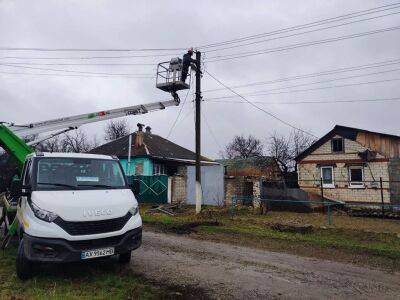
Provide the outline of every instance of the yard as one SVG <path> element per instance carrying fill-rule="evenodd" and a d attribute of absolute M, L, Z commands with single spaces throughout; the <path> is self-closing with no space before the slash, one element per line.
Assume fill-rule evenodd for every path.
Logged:
<path fill-rule="evenodd" d="M 312 298 L 324 292 L 329 299 L 332 295 L 369 297 L 394 295 L 400 264 L 400 222 L 393 220 L 358 218 L 337 214 L 333 214 L 333 224 L 328 226 L 326 214 L 316 213 L 271 212 L 261 215 L 247 208 L 239 209 L 234 215 L 226 208 L 205 207 L 200 215 L 194 215 L 194 207 L 188 206 L 174 212 L 174 217 L 160 212 L 150 211 L 152 205 L 142 205 L 141 210 L 144 226 L 143 246 L 134 252 L 131 266 L 121 266 L 113 259 L 91 261 L 84 264 L 54 265 L 42 266 L 36 277 L 25 282 L 18 280 L 15 273 L 15 244 L 0 254 L 0 299 L 156 299 L 219 298 L 223 299 L 240 298 L 257 295 L 296 298 L 296 294 L 292 294 L 294 282 L 297 290 Z M 283 230 L 276 224 L 291 224 L 310 225 L 307 232 L 302 233 Z M 264 285 L 257 285 L 258 280 Z M 239 285 L 240 289 L 232 288 Z"/>
<path fill-rule="evenodd" d="M 228 209 L 206 207 L 199 216 L 194 215 L 194 207 L 187 207 L 178 212 L 173 216 L 157 212 L 149 212 L 149 204 L 142 207 L 141 212 L 145 227 L 152 230 L 179 233 L 189 233 L 192 238 L 232 243 L 236 245 L 249 246 L 278 252 L 282 252 L 343 262 L 382 268 L 387 270 L 396 271 L 400 270 L 400 222 L 395 220 L 350 217 L 342 214 L 334 213 L 332 226 L 327 224 L 327 215 L 319 213 L 270 212 L 263 216 L 247 208 L 240 209 L 233 216 Z M 308 233 L 303 233 L 281 230 L 279 224 L 311 225 Z"/>
<path fill-rule="evenodd" d="M 55 265 L 43 266 L 34 278 L 25 282 L 21 281 L 16 277 L 15 268 L 15 260 L 16 250 L 15 246 L 11 246 L 5 251 L 0 253 L 0 299 L 173 299 L 190 296 L 190 292 L 183 288 L 161 285 L 147 281 L 138 275 L 133 273 L 128 266 L 121 266 L 113 259 L 100 260 L 82 264 L 72 264 L 59 266 Z"/>

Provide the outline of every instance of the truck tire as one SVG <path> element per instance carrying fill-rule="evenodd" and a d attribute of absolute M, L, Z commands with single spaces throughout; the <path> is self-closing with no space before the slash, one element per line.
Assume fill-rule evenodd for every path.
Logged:
<path fill-rule="evenodd" d="M 131 251 L 130 251 L 126 253 L 123 253 L 119 254 L 118 261 L 119 263 L 124 264 L 128 264 L 131 260 Z"/>
<path fill-rule="evenodd" d="M 16 271 L 18 278 L 22 280 L 26 280 L 32 277 L 33 273 L 33 262 L 29 261 L 26 257 L 24 251 L 24 240 L 23 237 L 20 241 L 18 248 L 16 262 Z"/>

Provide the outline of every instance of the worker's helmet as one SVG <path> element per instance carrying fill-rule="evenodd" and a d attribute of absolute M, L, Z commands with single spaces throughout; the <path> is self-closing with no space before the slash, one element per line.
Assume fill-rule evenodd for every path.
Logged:
<path fill-rule="evenodd" d="M 188 53 L 193 54 L 193 48 L 192 47 L 188 49 Z"/>

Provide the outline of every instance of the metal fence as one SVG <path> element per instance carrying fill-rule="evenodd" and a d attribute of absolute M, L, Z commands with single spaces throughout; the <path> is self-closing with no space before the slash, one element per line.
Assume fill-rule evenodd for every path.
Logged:
<path fill-rule="evenodd" d="M 260 214 L 267 214 L 272 211 L 288 211 L 306 213 L 318 212 L 319 213 L 326 214 L 328 225 L 332 225 L 334 216 L 336 215 L 346 215 L 352 217 L 370 217 L 383 218 L 400 219 L 400 205 L 365 203 L 340 203 L 326 200 L 322 201 L 295 200 L 283 199 L 264 199 L 260 197 L 246 196 L 232 196 L 230 210 L 232 216 L 237 215 L 241 207 L 247 207 L 251 206 L 254 210 L 258 209 Z"/>
<path fill-rule="evenodd" d="M 381 178 L 376 180 L 352 182 L 341 180 L 326 182 L 322 178 L 315 180 L 294 180 L 289 182 L 281 180 L 277 181 L 272 180 L 264 181 L 260 180 L 260 191 L 258 193 L 253 190 L 253 196 L 235 195 L 232 199 L 232 213 L 236 212 L 238 207 L 243 206 L 248 206 L 259 207 L 261 213 L 265 213 L 276 210 L 284 211 L 307 212 L 319 212 L 327 214 L 328 224 L 332 224 L 332 220 L 333 212 L 337 211 L 355 217 L 368 217 L 391 218 L 400 219 L 400 181 L 386 181 Z"/>
<path fill-rule="evenodd" d="M 314 200 L 318 201 L 327 200 L 343 203 L 368 204 L 379 204 L 383 206 L 387 204 L 400 205 L 400 181 L 388 180 L 383 180 L 381 177 L 374 180 L 367 180 L 352 182 L 345 180 L 324 181 L 322 178 L 318 179 L 308 180 L 277 181 L 271 180 L 263 181 L 260 190 L 260 196 L 263 198 L 269 198 L 297 200 Z"/>

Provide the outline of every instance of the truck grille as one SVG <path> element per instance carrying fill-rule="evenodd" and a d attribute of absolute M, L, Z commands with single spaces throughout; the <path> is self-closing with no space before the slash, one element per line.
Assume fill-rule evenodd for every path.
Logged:
<path fill-rule="evenodd" d="M 69 245 L 70 245 L 75 249 L 82 250 L 86 250 L 99 248 L 110 247 L 114 247 L 118 245 L 124 238 L 131 235 L 132 234 L 131 238 L 136 237 L 140 237 L 141 235 L 141 228 L 136 228 L 136 229 L 129 231 L 122 235 L 104 238 L 91 240 L 90 240 L 68 241 Z"/>
<path fill-rule="evenodd" d="M 61 227 L 66 232 L 71 235 L 85 235 L 98 234 L 112 232 L 121 230 L 131 217 L 132 216 L 129 211 L 125 216 L 118 218 L 96 221 L 90 221 L 76 222 L 66 221 L 59 217 L 54 220 L 54 223 Z"/>
<path fill-rule="evenodd" d="M 104 247 L 114 246 L 118 244 L 122 239 L 125 235 L 119 235 L 121 236 L 110 237 L 101 239 L 91 240 L 71 241 L 68 243 L 76 249 L 82 250 L 86 250 L 95 248 Z"/>

